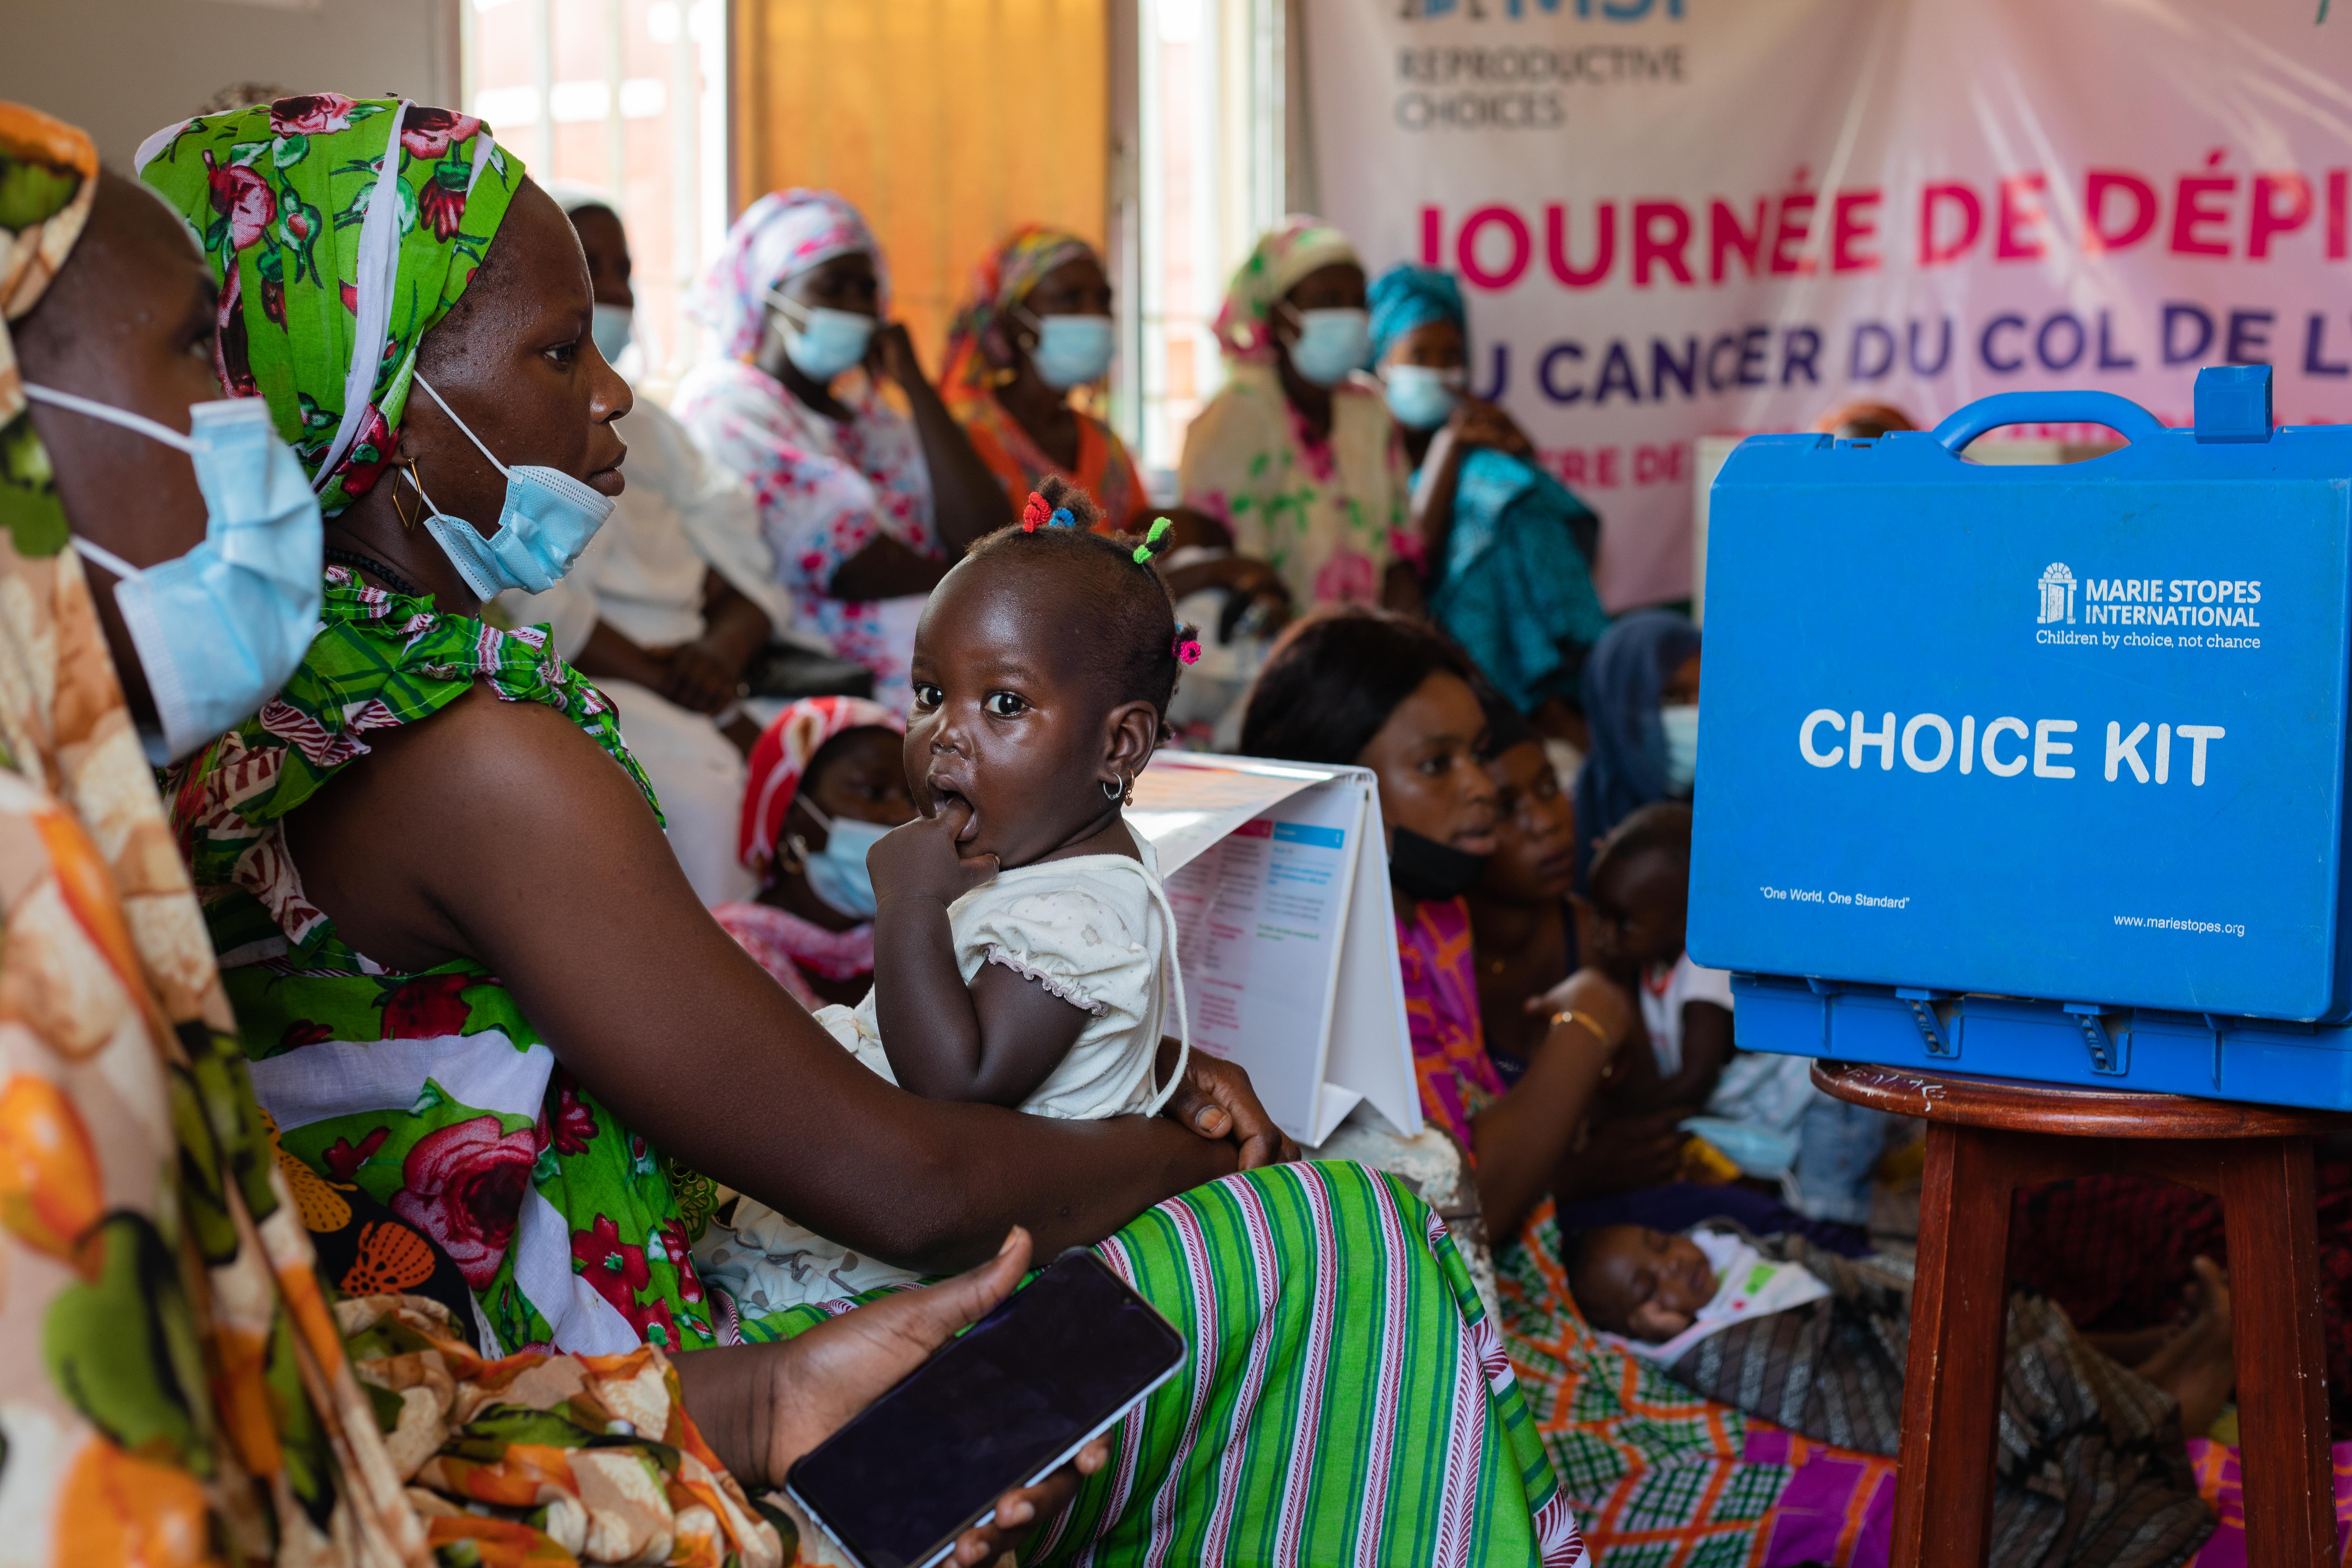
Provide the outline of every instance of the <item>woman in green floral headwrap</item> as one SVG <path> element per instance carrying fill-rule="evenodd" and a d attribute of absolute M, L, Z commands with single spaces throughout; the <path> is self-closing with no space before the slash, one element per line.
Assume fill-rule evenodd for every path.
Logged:
<path fill-rule="evenodd" d="M 479 599 L 454 559 L 519 525 L 529 471 L 615 494 L 627 391 L 593 347 L 588 272 L 569 223 L 477 121 L 395 103 L 311 99 L 191 121 L 151 141 L 141 173 L 203 231 L 225 283 L 222 374 L 268 397 L 281 430 L 303 439 L 330 513 L 326 627 L 280 698 L 183 771 L 173 804 L 237 1005 L 256 1090 L 305 1164 L 376 1195 L 455 1256 L 496 1342 L 603 1352 L 791 1336 L 824 1314 L 730 1300 L 699 1281 L 688 1251 L 714 1194 L 668 1154 L 829 1236 L 892 1262 L 936 1272 L 985 1257 L 1016 1219 L 1048 1250 L 1092 1241 L 1189 1335 L 1192 1362 L 1119 1432 L 1112 1459 L 1056 1527 L 1047 1558 L 1428 1562 L 1449 1541 L 1470 1561 L 1573 1561 L 1575 1532 L 1453 1243 L 1411 1191 L 1350 1165 L 1264 1166 L 1280 1141 L 1239 1073 L 1197 1053 L 1171 1118 L 1076 1124 L 915 1098 L 861 1068 L 727 936 L 692 895 L 598 694 L 553 655 L 544 627 L 501 633 L 472 618 Z"/>

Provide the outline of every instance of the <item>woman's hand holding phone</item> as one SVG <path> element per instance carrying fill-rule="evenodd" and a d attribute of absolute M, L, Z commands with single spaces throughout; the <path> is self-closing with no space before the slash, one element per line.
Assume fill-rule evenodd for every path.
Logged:
<path fill-rule="evenodd" d="M 1031 1264 L 1033 1243 L 1026 1230 L 1015 1226 L 994 1259 L 931 1287 L 898 1292 L 815 1326 L 782 1343 L 697 1352 L 676 1358 L 688 1404 L 712 1447 L 750 1491 L 757 1492 L 781 1486 L 792 1465 L 914 1370 L 961 1331 L 981 1319 L 1013 1293 Z M 950 1561 L 962 1568 L 987 1563 L 1017 1545 L 1032 1526 L 1068 1503 L 1081 1476 L 1098 1470 L 1108 1456 L 1108 1438 L 1097 1438 L 1079 1452 L 1075 1460 L 1034 1488 L 1013 1488 L 998 1500 L 992 1522 L 961 1532 Z"/>

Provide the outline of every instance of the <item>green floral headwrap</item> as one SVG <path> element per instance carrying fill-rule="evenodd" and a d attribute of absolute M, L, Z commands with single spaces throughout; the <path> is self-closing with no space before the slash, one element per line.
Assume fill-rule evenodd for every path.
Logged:
<path fill-rule="evenodd" d="M 266 396 L 279 431 L 299 452 L 330 516 L 366 493 L 389 472 L 420 340 L 462 297 L 525 175 L 521 163 L 497 146 L 489 128 L 473 117 L 403 101 L 318 94 L 186 121 L 152 135 L 135 157 L 139 174 L 194 226 L 223 285 L 216 353 L 223 383 L 232 395 Z M 396 153 L 396 176 L 386 190 L 380 179 L 387 152 Z"/>
<path fill-rule="evenodd" d="M 68 530 L 47 455 L 33 426 L 8 325 L 34 310 L 80 236 L 94 198 L 100 164 L 86 133 L 19 103 L 0 102 L 0 520 L 20 557 L 54 556 L 65 547 Z"/>

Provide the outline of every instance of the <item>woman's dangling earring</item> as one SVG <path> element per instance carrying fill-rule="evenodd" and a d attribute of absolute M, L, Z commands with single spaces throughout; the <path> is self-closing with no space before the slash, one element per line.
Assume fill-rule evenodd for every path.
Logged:
<path fill-rule="evenodd" d="M 413 531 L 417 520 L 409 517 L 402 501 L 396 473 L 393 485 L 393 501 L 396 515 L 404 531 Z M 411 485 L 415 488 L 420 498 L 424 496 L 415 459 L 412 458 L 405 466 Z"/>
<path fill-rule="evenodd" d="M 1131 806 L 1133 800 L 1133 788 L 1134 775 L 1130 774 L 1126 776 L 1123 782 L 1121 799 L 1121 806 Z"/>

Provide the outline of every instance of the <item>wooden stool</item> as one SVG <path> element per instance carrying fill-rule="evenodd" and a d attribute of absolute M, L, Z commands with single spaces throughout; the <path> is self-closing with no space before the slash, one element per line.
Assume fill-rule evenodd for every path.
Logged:
<path fill-rule="evenodd" d="M 2090 1173 L 2129 1173 L 2182 1184 L 2216 1194 L 2223 1206 L 2231 1296 L 2248 1562 L 2268 1568 L 2315 1568 L 2336 1563 L 2336 1534 L 2318 1277 L 2313 1139 L 2352 1127 L 2352 1116 L 2163 1095 L 2092 1090 L 1818 1061 L 1812 1080 L 1835 1099 L 1927 1121 L 1916 1275 L 1905 1395 L 1891 1568 L 1981 1568 L 1986 1562 L 2006 1323 L 2008 1246 L 2013 1188 Z"/>

